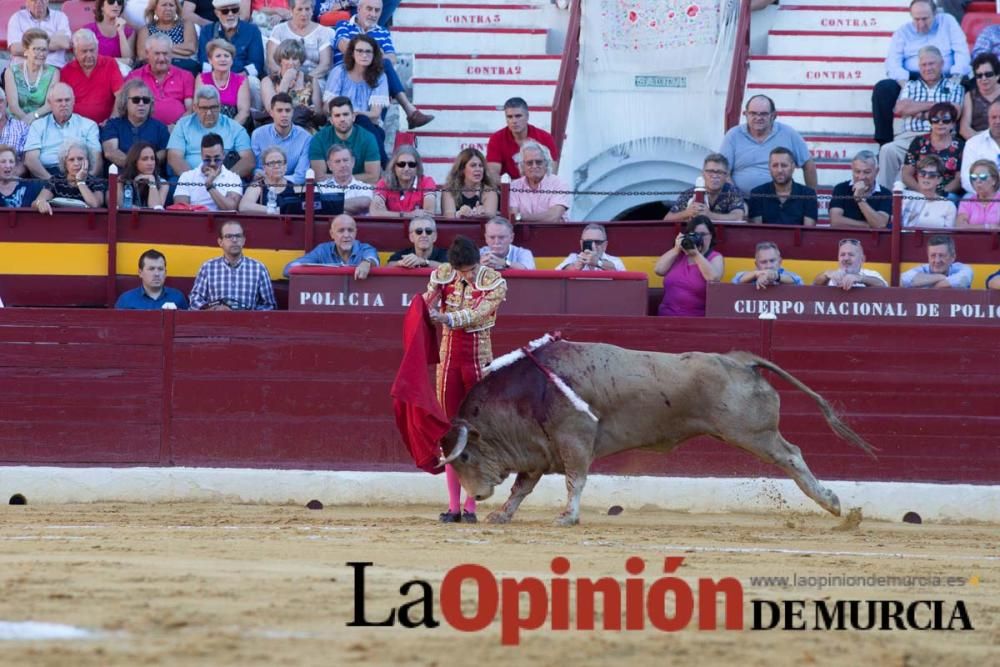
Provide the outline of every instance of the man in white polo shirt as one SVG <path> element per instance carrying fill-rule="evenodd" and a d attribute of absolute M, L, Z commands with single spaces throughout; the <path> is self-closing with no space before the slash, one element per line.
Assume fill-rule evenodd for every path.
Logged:
<path fill-rule="evenodd" d="M 178 204 L 187 204 L 193 206 L 203 206 L 212 211 L 236 211 L 243 193 L 242 183 L 239 176 L 225 167 L 223 163 L 225 155 L 222 137 L 214 133 L 208 133 L 201 139 L 201 163 L 198 167 L 184 172 L 180 175 L 174 197 L 174 202 Z"/>

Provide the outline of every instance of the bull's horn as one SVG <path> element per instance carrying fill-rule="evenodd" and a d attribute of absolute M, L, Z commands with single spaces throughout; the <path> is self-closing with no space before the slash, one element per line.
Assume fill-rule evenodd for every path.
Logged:
<path fill-rule="evenodd" d="M 468 437 L 468 428 L 464 425 L 460 425 L 458 437 L 456 444 L 452 452 L 446 457 L 441 457 L 440 461 L 440 465 L 444 465 L 453 461 L 463 452 L 466 446 Z"/>

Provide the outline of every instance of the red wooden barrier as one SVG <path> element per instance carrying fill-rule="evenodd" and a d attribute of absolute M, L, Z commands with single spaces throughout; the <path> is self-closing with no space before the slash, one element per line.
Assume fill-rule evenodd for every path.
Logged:
<path fill-rule="evenodd" d="M 8 309 L 0 311 L 0 464 L 170 465 L 375 470 L 413 470 L 394 426 L 388 393 L 400 356 L 400 316 L 379 314 L 126 312 Z M 912 328 L 897 325 L 712 319 L 616 318 L 590 316 L 503 316 L 502 311 L 493 344 L 498 355 L 550 330 L 560 330 L 571 340 L 612 342 L 631 348 L 667 351 L 745 349 L 773 359 L 832 400 L 856 429 L 883 451 L 875 462 L 832 435 L 812 401 L 779 380 L 783 433 L 800 447 L 819 478 L 837 479 L 996 483 L 1000 478 L 1000 458 L 994 440 L 1000 426 L 992 405 L 1000 387 L 1000 365 L 991 328 L 950 325 L 927 327 L 914 337 Z M 669 455 L 632 451 L 598 462 L 598 471 L 656 475 L 713 476 L 774 475 L 775 471 L 733 448 L 702 437 Z"/>

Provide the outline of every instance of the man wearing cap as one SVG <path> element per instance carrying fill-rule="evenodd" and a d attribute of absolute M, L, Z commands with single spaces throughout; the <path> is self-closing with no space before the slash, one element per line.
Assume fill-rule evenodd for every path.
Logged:
<path fill-rule="evenodd" d="M 259 78 L 267 74 L 262 36 L 256 24 L 239 19 L 240 0 L 213 0 L 212 4 L 218 21 L 202 28 L 199 36 L 198 61 L 207 64 L 208 60 L 206 47 L 211 40 L 221 38 L 232 44 L 237 51 L 232 64 L 232 72 L 244 74 L 256 80 L 259 89 Z"/>

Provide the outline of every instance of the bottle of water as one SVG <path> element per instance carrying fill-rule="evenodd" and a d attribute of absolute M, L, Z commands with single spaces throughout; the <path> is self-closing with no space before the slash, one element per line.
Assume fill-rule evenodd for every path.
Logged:
<path fill-rule="evenodd" d="M 129 209 L 133 208 L 133 187 L 131 183 L 127 183 L 123 185 L 122 200 L 122 209 Z"/>
<path fill-rule="evenodd" d="M 277 196 L 276 191 L 272 188 L 268 187 L 268 192 L 266 202 L 267 213 L 271 215 L 278 214 L 279 210 L 277 202 Z"/>

